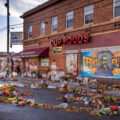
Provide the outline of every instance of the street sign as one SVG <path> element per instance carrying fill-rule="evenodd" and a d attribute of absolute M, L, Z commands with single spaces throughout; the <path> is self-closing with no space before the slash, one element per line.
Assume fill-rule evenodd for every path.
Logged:
<path fill-rule="evenodd" d="M 11 45 L 21 45 L 23 40 L 23 32 L 11 32 Z"/>

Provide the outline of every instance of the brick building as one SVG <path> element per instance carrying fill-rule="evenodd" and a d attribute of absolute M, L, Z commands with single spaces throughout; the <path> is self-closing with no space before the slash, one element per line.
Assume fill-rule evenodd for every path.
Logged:
<path fill-rule="evenodd" d="M 83 76 L 101 78 L 107 78 L 120 79 L 120 0 L 50 0 L 39 6 L 35 8 L 26 12 L 20 17 L 24 19 L 24 42 L 23 40 L 24 50 L 18 54 L 23 57 L 24 61 L 26 67 L 30 67 L 31 70 L 45 70 L 49 69 L 53 71 L 57 70 L 59 72 L 69 73 L 75 75 L 80 74 Z"/>

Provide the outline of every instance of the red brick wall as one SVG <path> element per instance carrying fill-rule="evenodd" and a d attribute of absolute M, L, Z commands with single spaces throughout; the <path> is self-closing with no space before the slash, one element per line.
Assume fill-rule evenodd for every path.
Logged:
<path fill-rule="evenodd" d="M 120 32 L 113 32 L 115 33 L 110 33 L 94 36 L 92 36 L 90 42 L 86 44 L 81 44 L 81 49 L 92 48 L 103 47 L 116 46 L 120 46 Z"/>
<path fill-rule="evenodd" d="M 41 65 L 41 59 L 40 57 L 39 60 L 39 69 L 41 72 L 41 70 L 43 71 L 47 71 L 49 69 L 49 65 L 48 67 L 42 66 Z M 41 58 L 43 59 L 50 59 L 48 58 Z"/>
<path fill-rule="evenodd" d="M 64 48 L 63 46 L 63 51 L 59 53 L 55 53 L 53 52 L 53 48 L 50 48 L 49 56 L 50 55 L 49 57 L 50 61 L 50 66 L 55 59 L 56 63 L 56 66 L 59 67 L 65 68 L 65 57 L 64 52 Z"/>
<path fill-rule="evenodd" d="M 100 23 L 104 22 L 109 21 L 113 18 L 113 0 L 103 0 L 103 1 L 96 4 L 95 3 L 94 9 L 95 7 L 94 20 L 95 25 L 96 23 Z"/>
<path fill-rule="evenodd" d="M 112 1 L 114 0 L 103 0 L 105 1 L 97 0 L 65 0 L 63 1 L 58 3 L 39 12 L 28 17 L 24 19 L 25 24 L 25 40 L 28 39 L 28 26 L 31 25 L 33 26 L 33 37 L 31 38 L 35 38 L 39 36 L 40 36 L 40 24 L 43 20 L 44 21 L 48 22 L 48 24 L 46 24 L 46 35 L 52 34 L 51 33 L 51 29 L 52 17 L 57 16 L 58 16 L 58 32 L 61 32 L 66 30 L 66 13 L 73 10 L 74 12 L 74 28 L 79 28 L 83 26 L 84 24 L 84 7 L 88 5 L 89 4 L 95 3 L 94 6 L 94 22 L 95 24 L 102 23 L 108 21 L 110 21 L 113 17 L 113 6 Z M 102 12 L 103 11 L 105 12 Z"/>
<path fill-rule="evenodd" d="M 24 19 L 25 26 L 24 29 L 25 33 L 24 42 L 24 49 L 40 47 L 50 47 L 49 51 L 49 58 L 50 66 L 55 59 L 57 67 L 61 67 L 65 68 L 65 50 L 69 49 L 69 48 L 70 47 L 61 46 L 63 47 L 63 51 L 59 53 L 55 53 L 54 54 L 53 49 L 50 45 L 50 40 L 65 37 L 63 33 L 67 33 L 66 36 L 71 36 L 75 34 L 83 34 L 86 32 L 86 28 L 91 37 L 91 39 L 89 43 L 84 43 L 80 45 L 77 45 L 77 48 L 76 48 L 75 44 L 71 49 L 78 49 L 79 50 L 78 57 L 78 70 L 80 74 L 81 68 L 81 52 L 80 54 L 81 49 L 92 48 L 100 47 L 115 46 L 120 46 L 120 32 L 116 32 L 110 33 L 110 31 L 120 30 L 119 26 L 114 27 L 114 22 L 118 21 L 117 20 L 117 19 L 113 19 L 113 0 L 65 0 L 63 1 L 58 3 L 32 15 Z M 84 25 L 84 7 L 92 3 L 94 3 L 94 21 L 92 25 Z M 66 30 L 66 12 L 72 11 L 73 9 L 74 13 L 74 26 L 72 29 Z M 51 33 L 51 29 L 52 17 L 55 17 L 53 16 L 58 16 L 58 32 L 54 33 Z M 45 21 L 49 24 L 46 24 L 46 35 L 44 35 L 40 36 L 40 25 L 41 21 Z M 29 24 L 33 26 L 33 34 L 32 38 L 28 39 L 28 28 Z M 39 58 L 40 63 L 39 65 L 40 69 L 47 69 L 47 67 L 41 67 L 41 62 Z M 120 18 L 118 18 L 119 21 L 120 19 Z"/>
<path fill-rule="evenodd" d="M 109 33 L 100 35 L 92 36 L 91 37 L 90 41 L 87 43 L 83 43 L 79 45 L 72 45 L 72 47 L 66 46 L 63 45 L 62 48 L 63 46 L 63 51 L 59 53 L 54 53 L 52 46 L 51 48 L 50 45 L 50 40 L 43 39 L 40 43 L 40 46 L 34 46 L 33 44 L 33 47 L 45 47 L 49 46 L 50 47 L 49 52 L 49 56 L 50 64 L 51 65 L 54 59 L 56 62 L 57 67 L 61 67 L 65 68 L 65 53 L 64 55 L 65 50 L 77 50 L 77 49 L 79 50 L 78 59 L 78 64 L 79 68 L 78 69 L 80 74 L 81 68 L 81 52 L 80 54 L 81 49 L 93 48 L 102 47 L 117 46 L 119 46 L 120 44 L 120 32 L 116 32 L 114 33 Z M 40 69 L 44 69 L 45 68 L 40 66 Z M 81 33 L 79 32 L 75 34 Z M 30 48 L 32 47 L 28 47 L 26 48 Z M 72 36 L 72 34 L 69 35 Z M 55 37 L 58 38 L 58 36 Z M 62 35 L 61 39 L 63 37 Z"/>

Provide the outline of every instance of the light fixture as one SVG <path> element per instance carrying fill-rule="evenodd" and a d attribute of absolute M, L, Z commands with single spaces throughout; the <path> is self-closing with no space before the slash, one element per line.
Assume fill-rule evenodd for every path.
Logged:
<path fill-rule="evenodd" d="M 90 32 L 91 30 L 92 29 L 88 28 L 87 27 L 86 32 Z"/>
<path fill-rule="evenodd" d="M 114 27 L 118 26 L 117 25 L 116 21 L 114 24 Z"/>
<path fill-rule="evenodd" d="M 48 22 L 47 21 L 43 21 L 44 24 L 48 24 Z"/>
<path fill-rule="evenodd" d="M 64 33 L 64 36 L 66 36 L 66 33 Z"/>

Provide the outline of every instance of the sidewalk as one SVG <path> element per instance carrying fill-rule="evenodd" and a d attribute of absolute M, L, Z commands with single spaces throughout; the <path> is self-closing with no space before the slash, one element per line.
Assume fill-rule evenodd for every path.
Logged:
<path fill-rule="evenodd" d="M 94 92 L 94 91 L 86 87 L 79 86 L 79 84 L 78 83 L 74 83 L 68 82 L 69 83 L 65 82 L 57 82 L 49 80 L 48 79 L 47 83 L 50 87 L 54 87 L 59 89 L 59 88 L 63 87 L 61 86 L 67 83 L 70 87 L 72 89 L 77 89 L 81 91 L 81 89 L 88 92 Z M 37 85 L 41 84 L 41 81 L 45 79 L 33 78 L 31 78 L 18 76 L 17 79 L 19 81 L 23 83 L 30 84 L 39 84 Z"/>
<path fill-rule="evenodd" d="M 45 79 L 33 78 L 31 78 L 18 76 L 17 79 L 18 81 L 23 83 L 30 84 L 39 84 L 37 85 L 41 84 L 41 81 Z M 90 93 L 94 93 L 95 92 L 94 89 L 90 89 L 86 87 L 79 86 L 78 83 L 70 83 L 69 81 L 68 86 L 69 84 L 70 88 L 75 89 L 81 90 L 81 89 L 86 91 Z M 52 86 L 56 88 L 61 88 L 62 84 L 65 84 L 65 82 L 56 82 L 49 80 L 48 79 L 47 84 L 50 86 Z M 109 91 L 105 91 L 104 93 L 107 95 L 112 95 L 114 97 L 120 97 L 120 90 L 113 90 Z"/>
<path fill-rule="evenodd" d="M 24 83 L 33 84 L 37 84 L 35 83 L 40 84 L 42 80 L 43 80 L 45 79 L 35 78 L 31 78 L 18 76 L 17 79 L 19 81 Z M 60 88 L 62 84 L 66 84 L 63 82 L 56 82 L 49 80 L 47 82 L 48 85 L 55 86 L 58 88 Z M 76 88 L 77 86 L 77 84 L 75 83 L 68 83 L 71 88 Z"/>
<path fill-rule="evenodd" d="M 40 82 L 45 79 L 36 78 L 32 78 L 26 77 L 18 76 L 15 78 L 19 81 L 26 83 L 33 83 Z"/>

